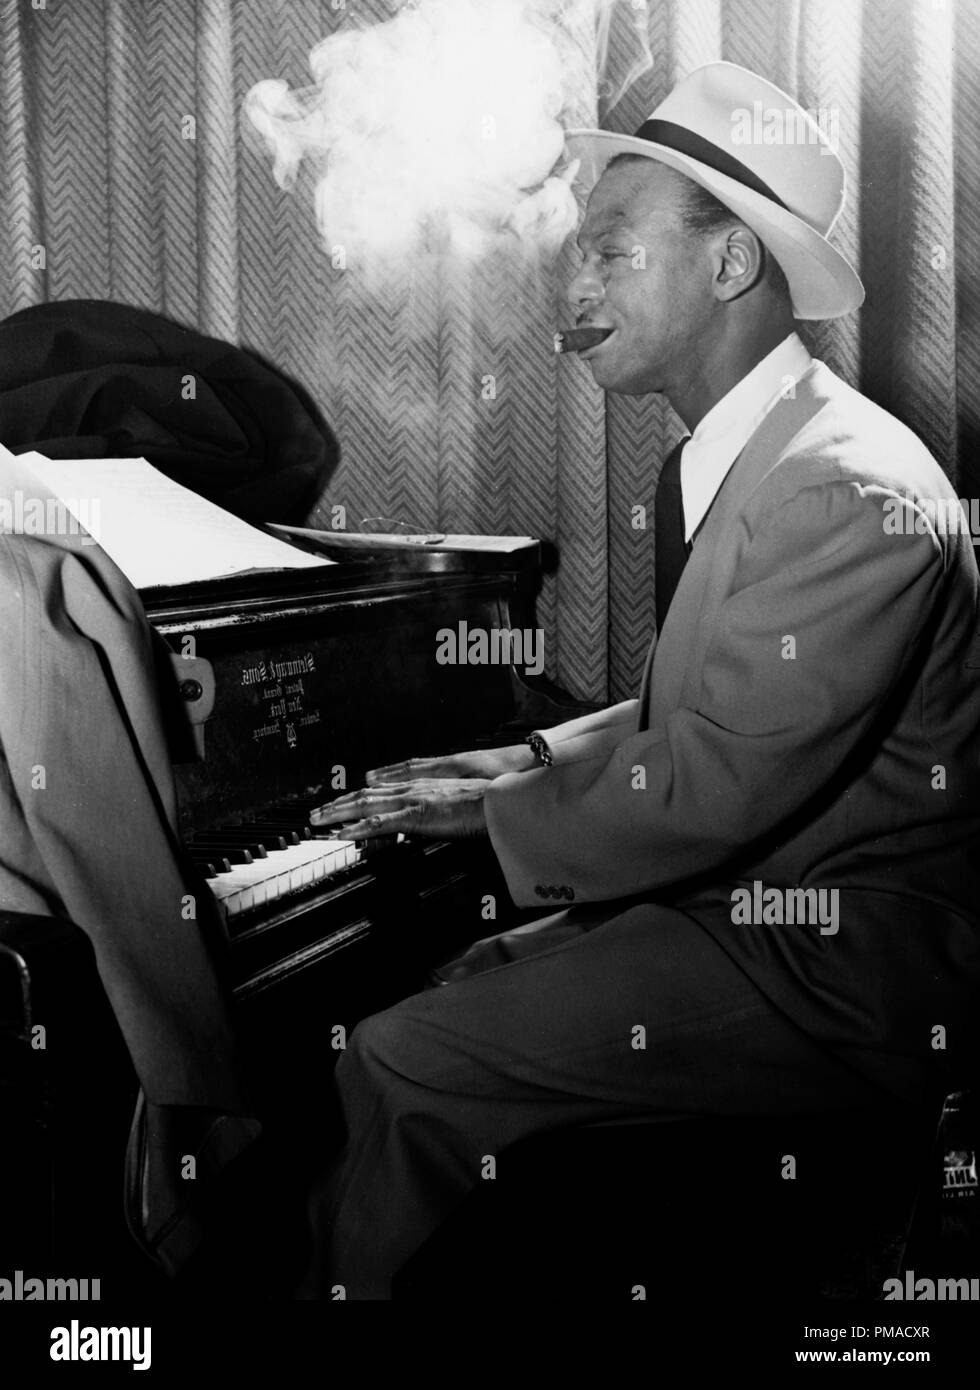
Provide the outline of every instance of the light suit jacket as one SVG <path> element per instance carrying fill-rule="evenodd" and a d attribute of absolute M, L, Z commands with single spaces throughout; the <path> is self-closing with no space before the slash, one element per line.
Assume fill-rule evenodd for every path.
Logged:
<path fill-rule="evenodd" d="M 0 909 L 71 919 L 93 942 L 99 973 L 143 1087 L 129 1160 L 152 1165 L 152 1187 L 133 1194 L 131 1219 L 168 1269 L 177 1269 L 201 1238 L 180 1177 L 182 1153 L 198 1152 L 198 1173 L 220 1169 L 259 1134 L 239 1064 L 229 1002 L 212 952 L 222 929 L 207 888 L 194 881 L 177 834 L 177 805 L 172 765 L 159 704 L 157 666 L 150 630 L 137 594 L 108 556 L 84 534 L 31 534 L 18 519 L 27 504 L 48 504 L 52 496 L 17 458 L 0 448 Z"/>
<path fill-rule="evenodd" d="M 911 432 L 817 362 L 752 435 L 726 479 L 692 552 L 662 631 L 651 645 L 639 698 L 547 731 L 556 766 L 494 780 L 485 799 L 489 834 L 517 904 L 608 903 L 611 917 L 638 900 L 648 902 L 654 931 L 659 902 L 680 907 L 709 932 L 779 1009 L 861 1072 L 902 1096 L 973 1067 L 980 958 L 980 619 L 977 568 L 970 537 L 941 522 L 955 494 L 939 467 Z M 837 890 L 837 931 L 807 921 L 780 924 L 756 910 L 765 889 Z M 756 920 L 745 923 L 733 897 L 754 903 Z"/>

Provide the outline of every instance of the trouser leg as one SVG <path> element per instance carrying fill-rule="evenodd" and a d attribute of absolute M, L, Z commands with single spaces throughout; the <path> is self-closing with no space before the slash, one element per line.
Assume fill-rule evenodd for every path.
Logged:
<path fill-rule="evenodd" d="M 334 1285 L 343 1285 L 346 1298 L 388 1298 L 392 1277 L 467 1192 L 478 1184 L 485 1159 L 522 1138 L 564 1125 L 638 1116 L 802 1114 L 820 1108 L 866 1105 L 881 1096 L 776 1011 L 700 927 L 679 911 L 646 905 L 556 945 L 410 998 L 358 1024 L 335 1074 L 348 1133 L 347 1147 L 310 1205 L 317 1253 L 304 1293 L 329 1298 Z"/>

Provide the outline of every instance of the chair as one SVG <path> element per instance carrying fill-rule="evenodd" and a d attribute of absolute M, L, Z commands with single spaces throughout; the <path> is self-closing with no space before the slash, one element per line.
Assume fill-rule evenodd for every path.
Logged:
<path fill-rule="evenodd" d="M 138 1266 L 122 1218 L 121 1188 L 124 1151 L 137 1087 L 130 1060 L 97 972 L 92 944 L 78 927 L 63 919 L 0 910 L 0 1130 L 6 1138 L 0 1149 L 0 1192 L 4 1193 L 0 1230 L 7 1269 L 21 1268 L 28 1274 L 46 1275 L 59 1270 L 83 1276 L 100 1275 L 118 1267 Z"/>

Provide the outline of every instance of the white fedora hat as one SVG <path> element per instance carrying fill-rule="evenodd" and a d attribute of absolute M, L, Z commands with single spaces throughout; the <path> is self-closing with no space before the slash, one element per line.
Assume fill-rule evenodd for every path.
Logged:
<path fill-rule="evenodd" d="M 679 83 L 633 137 L 597 130 L 573 129 L 566 134 L 570 154 L 582 160 L 578 177 L 589 186 L 597 181 L 609 160 L 621 152 L 645 156 L 672 167 L 705 188 L 755 232 L 780 265 L 789 284 L 795 317 L 802 319 L 833 319 L 858 308 L 864 299 L 864 286 L 850 262 L 827 240 L 845 200 L 845 172 L 841 160 L 816 121 L 793 98 L 773 84 L 736 64 L 717 62 L 698 68 Z"/>

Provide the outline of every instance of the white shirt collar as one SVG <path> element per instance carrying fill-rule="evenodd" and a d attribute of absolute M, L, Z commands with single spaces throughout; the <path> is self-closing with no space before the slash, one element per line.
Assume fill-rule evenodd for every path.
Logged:
<path fill-rule="evenodd" d="M 812 364 L 812 358 L 797 334 L 793 331 L 718 401 L 697 425 L 681 454 L 680 473 L 685 525 L 685 540 L 690 541 L 703 520 L 729 470 L 748 440 L 779 400 L 785 397 Z"/>

